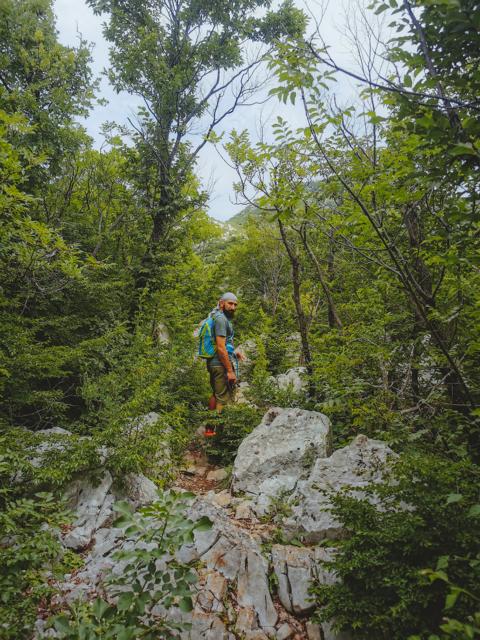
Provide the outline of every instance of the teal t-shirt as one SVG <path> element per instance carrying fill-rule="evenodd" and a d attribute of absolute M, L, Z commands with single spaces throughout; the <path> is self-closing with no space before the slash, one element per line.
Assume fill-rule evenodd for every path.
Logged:
<path fill-rule="evenodd" d="M 219 312 L 215 314 L 215 319 L 214 328 L 215 336 L 225 337 L 227 341 L 232 341 L 234 333 L 233 326 L 229 319 L 225 316 L 223 312 Z M 221 366 L 222 364 L 219 358 L 217 352 L 210 361 L 211 365 L 216 366 Z"/>

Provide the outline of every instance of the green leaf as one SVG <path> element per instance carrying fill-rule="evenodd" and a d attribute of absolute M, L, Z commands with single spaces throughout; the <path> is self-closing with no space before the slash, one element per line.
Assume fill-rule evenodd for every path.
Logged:
<path fill-rule="evenodd" d="M 115 628 L 115 639 L 118 640 L 134 640 L 135 636 L 135 629 L 122 627 L 118 625 Z"/>
<path fill-rule="evenodd" d="M 477 150 L 476 150 L 471 143 L 461 143 L 454 146 L 450 152 L 452 156 L 469 155 L 478 156 L 479 154 Z"/>
<path fill-rule="evenodd" d="M 93 603 L 92 608 L 92 612 L 97 620 L 101 620 L 110 607 L 110 605 L 101 598 L 97 598 Z"/>
<path fill-rule="evenodd" d="M 129 609 L 132 603 L 135 594 L 131 592 L 127 592 L 121 594 L 118 600 L 117 607 L 119 611 L 125 611 Z"/>
<path fill-rule="evenodd" d="M 480 516 L 480 504 L 474 504 L 469 510 L 467 516 L 470 517 L 476 517 Z"/>
<path fill-rule="evenodd" d="M 197 496 L 194 493 L 190 492 L 184 492 L 180 494 L 180 498 L 183 500 L 188 500 L 193 499 Z"/>
<path fill-rule="evenodd" d="M 203 516 L 201 519 L 196 522 L 194 526 L 195 530 L 200 531 L 206 531 L 211 529 L 213 525 L 212 521 L 206 516 Z"/>
<path fill-rule="evenodd" d="M 54 626 L 56 631 L 63 634 L 68 634 L 71 630 L 70 622 L 66 615 L 60 615 L 54 618 Z"/>
<path fill-rule="evenodd" d="M 179 607 L 182 612 L 187 613 L 193 610 L 193 605 L 191 597 L 184 597 L 182 598 L 181 598 L 178 604 Z"/>
<path fill-rule="evenodd" d="M 446 596 L 445 603 L 445 609 L 451 609 L 455 604 L 460 594 L 460 590 L 454 589 Z"/>
<path fill-rule="evenodd" d="M 447 497 L 446 504 L 452 504 L 460 502 L 463 498 L 464 497 L 460 494 L 449 494 Z"/>
<path fill-rule="evenodd" d="M 114 504 L 113 509 L 113 510 L 118 512 L 127 516 L 131 516 L 134 510 L 131 504 L 126 501 L 119 501 Z"/>

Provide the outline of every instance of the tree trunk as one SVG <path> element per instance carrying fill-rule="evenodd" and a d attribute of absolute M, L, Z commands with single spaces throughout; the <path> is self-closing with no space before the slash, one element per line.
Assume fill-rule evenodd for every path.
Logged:
<path fill-rule="evenodd" d="M 310 246 L 307 238 L 306 229 L 304 228 L 298 231 L 306 251 L 315 267 L 320 284 L 327 300 L 328 308 L 328 316 L 330 328 L 336 328 L 341 330 L 343 325 L 341 321 L 326 278 L 322 271 L 322 269 L 318 260 Z M 333 269 L 333 256 L 332 259 L 332 263 L 328 265 Z"/>
<path fill-rule="evenodd" d="M 293 299 L 296 311 L 297 321 L 301 338 L 302 355 L 305 366 L 310 377 L 309 393 L 312 397 L 314 393 L 314 387 L 311 381 L 312 371 L 312 361 L 308 333 L 308 326 L 307 319 L 301 301 L 301 287 L 300 264 L 299 260 L 292 247 L 289 241 L 282 221 L 278 218 L 278 223 L 281 237 L 290 261 L 292 278 L 293 294 Z"/>

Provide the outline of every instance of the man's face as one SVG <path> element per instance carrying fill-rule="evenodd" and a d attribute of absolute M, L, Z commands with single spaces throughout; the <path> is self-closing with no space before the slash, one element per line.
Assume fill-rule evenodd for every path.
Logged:
<path fill-rule="evenodd" d="M 233 301 L 221 301 L 220 306 L 220 307 L 227 317 L 231 318 L 234 316 L 238 303 Z"/>

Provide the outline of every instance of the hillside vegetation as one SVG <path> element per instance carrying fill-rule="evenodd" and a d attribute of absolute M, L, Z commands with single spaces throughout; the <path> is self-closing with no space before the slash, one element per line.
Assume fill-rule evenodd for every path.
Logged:
<path fill-rule="evenodd" d="M 79 554 L 62 551 L 54 532 L 70 519 L 61 500 L 66 482 L 103 464 L 118 480 L 130 472 L 145 473 L 161 488 L 169 487 L 196 429 L 205 423 L 209 388 L 204 363 L 195 358 L 193 331 L 227 289 L 241 298 L 235 322 L 236 341 L 254 345 L 249 397 L 262 411 L 271 405 L 296 406 L 325 413 L 332 421 L 335 447 L 344 446 L 360 433 L 387 442 L 401 457 L 390 482 L 376 489 L 391 508 L 382 512 L 359 497 L 338 494 L 334 511 L 348 531 L 334 563 L 342 582 L 314 589 L 319 615 L 361 640 L 420 640 L 480 638 L 480 181 L 480 8 L 476 0 L 392 0 L 352 12 L 348 25 L 359 63 L 352 80 L 357 92 L 349 103 L 334 99 L 335 82 L 351 72 L 336 64 L 312 19 L 288 0 L 275 9 L 268 0 L 222 1 L 87 0 L 103 18 L 110 49 L 109 79 L 115 89 L 140 96 L 143 105 L 129 127 L 106 124 L 100 150 L 77 121 L 91 110 L 99 87 L 92 76 L 89 43 L 68 47 L 59 43 L 51 0 L 3 0 L 0 7 L 0 639 L 31 639 L 38 608 L 49 608 L 56 578 L 82 564 Z M 233 194 L 248 208 L 230 220 L 228 234 L 206 214 L 207 196 L 196 173 L 197 156 L 205 145 L 218 145 L 238 174 Z M 253 140 L 246 131 L 229 130 L 227 115 L 252 99 L 256 72 L 267 67 L 274 76 L 271 98 L 294 106 L 305 120 L 299 129 L 280 117 L 262 141 Z M 297 364 L 306 367 L 307 392 L 278 391 L 270 378 Z M 73 433 L 69 446 L 56 448 L 40 468 L 35 463 L 35 451 L 53 426 Z M 224 419 L 243 436 L 253 427 L 251 409 L 237 409 Z M 152 410 L 161 418 L 140 437 L 125 425 Z M 155 452 L 169 445 L 172 456 L 160 466 Z M 225 443 L 231 460 L 239 439 Z"/>

